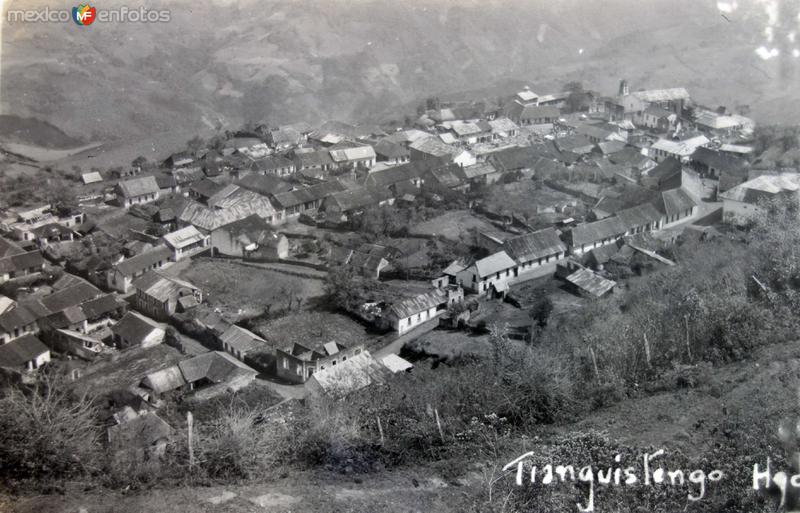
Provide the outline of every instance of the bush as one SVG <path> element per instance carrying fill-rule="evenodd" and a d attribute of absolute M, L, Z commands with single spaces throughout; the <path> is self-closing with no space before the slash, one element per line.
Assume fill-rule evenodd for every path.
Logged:
<path fill-rule="evenodd" d="M 61 382 L 44 374 L 42 382 L 29 390 L 17 387 L 8 388 L 0 400 L 0 468 L 0 472 L 6 480 L 33 479 L 41 482 L 47 479 L 59 479 L 82 475 L 96 471 L 101 465 L 102 449 L 100 444 L 101 428 L 97 421 L 97 412 L 89 397 L 72 398 Z"/>

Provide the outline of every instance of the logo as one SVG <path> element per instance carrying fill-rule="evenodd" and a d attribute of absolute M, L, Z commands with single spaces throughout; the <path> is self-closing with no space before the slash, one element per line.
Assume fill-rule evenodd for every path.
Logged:
<path fill-rule="evenodd" d="M 87 4 L 77 6 L 72 8 L 72 17 L 76 24 L 85 26 L 91 24 L 95 21 L 96 15 L 96 8 L 91 7 Z"/>

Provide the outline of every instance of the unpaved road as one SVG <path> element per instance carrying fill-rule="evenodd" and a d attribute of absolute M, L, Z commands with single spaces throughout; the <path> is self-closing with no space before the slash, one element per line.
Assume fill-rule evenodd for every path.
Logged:
<path fill-rule="evenodd" d="M 465 511 L 470 501 L 469 494 L 481 479 L 477 473 L 469 479 L 447 482 L 440 477 L 430 476 L 431 471 L 424 469 L 419 471 L 397 471 L 365 476 L 346 476 L 335 474 L 316 475 L 303 473 L 266 483 L 243 486 L 155 489 L 142 492 L 112 493 L 76 491 L 57 496 L 35 496 L 5 502 L 0 497 L 0 511 L 27 513 L 159 513 L 163 512 L 196 513 L 216 512 L 223 513 L 264 512 L 273 513 L 416 513 Z"/>

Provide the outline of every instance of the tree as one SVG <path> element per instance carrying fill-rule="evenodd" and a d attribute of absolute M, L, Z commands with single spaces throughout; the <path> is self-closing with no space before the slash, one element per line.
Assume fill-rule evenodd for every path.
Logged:
<path fill-rule="evenodd" d="M 547 324 L 550 316 L 554 308 L 554 306 L 551 300 L 548 296 L 541 296 L 536 302 L 532 308 L 530 314 L 540 328 L 544 328 Z"/>
<path fill-rule="evenodd" d="M 570 94 L 565 101 L 568 112 L 579 112 L 587 109 L 589 104 L 587 94 L 583 87 L 582 83 L 577 81 L 573 81 L 566 84 L 564 90 Z"/>
<path fill-rule="evenodd" d="M 41 381 L 31 390 L 15 387 L 6 390 L 0 401 L 0 459 L 3 463 L 0 468 L 6 480 L 27 478 L 40 479 L 45 477 L 62 478 L 81 474 L 96 470 L 99 466 L 101 453 L 100 439 L 101 427 L 97 421 L 97 412 L 89 396 L 71 397 L 69 390 L 62 381 L 43 372 Z"/>
<path fill-rule="evenodd" d="M 204 139 L 199 136 L 195 136 L 186 143 L 188 148 L 195 154 L 199 152 L 205 145 Z"/>
<path fill-rule="evenodd" d="M 368 293 L 372 288 L 373 283 L 370 280 L 359 277 L 351 267 L 344 266 L 330 271 L 326 277 L 324 287 L 327 296 L 332 306 L 340 309 L 352 311 L 357 309 L 367 298 Z"/>
<path fill-rule="evenodd" d="M 131 167 L 138 169 L 144 169 L 147 165 L 148 161 L 145 157 L 140 155 L 140 156 L 136 157 L 131 163 Z"/>

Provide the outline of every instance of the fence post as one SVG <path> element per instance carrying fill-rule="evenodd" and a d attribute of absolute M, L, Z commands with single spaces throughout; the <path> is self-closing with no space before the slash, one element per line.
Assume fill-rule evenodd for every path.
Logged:
<path fill-rule="evenodd" d="M 434 412 L 435 418 L 440 436 L 442 443 L 446 442 L 445 441 L 445 440 L 437 408 L 434 408 Z"/>
<path fill-rule="evenodd" d="M 193 439 L 193 416 L 191 412 L 187 412 L 188 439 L 189 465 L 191 471 L 193 470 L 194 464 Z"/>
<path fill-rule="evenodd" d="M 597 363 L 596 356 L 594 350 L 590 346 L 589 350 L 592 360 L 594 370 L 597 382 L 600 384 L 600 380 L 599 371 Z"/>
<path fill-rule="evenodd" d="M 376 415 L 377 423 L 378 428 L 380 436 L 380 442 L 381 446 L 383 446 L 385 441 L 384 437 L 384 433 L 383 431 L 381 422 L 380 417 Z"/>

